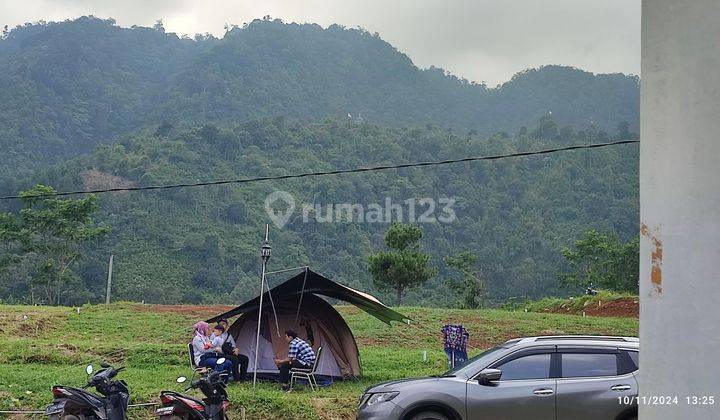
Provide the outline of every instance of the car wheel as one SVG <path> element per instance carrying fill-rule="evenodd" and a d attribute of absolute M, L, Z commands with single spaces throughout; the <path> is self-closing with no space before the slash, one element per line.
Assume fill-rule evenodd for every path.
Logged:
<path fill-rule="evenodd" d="M 435 411 L 422 411 L 412 416 L 409 420 L 449 420 L 449 418 L 443 414 Z"/>

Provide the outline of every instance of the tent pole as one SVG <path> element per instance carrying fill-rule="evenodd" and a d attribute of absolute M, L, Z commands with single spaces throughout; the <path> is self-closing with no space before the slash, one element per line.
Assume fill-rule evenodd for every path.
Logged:
<path fill-rule="evenodd" d="M 277 335 L 279 339 L 280 336 L 279 326 L 278 322 L 276 310 L 273 301 L 272 294 L 270 289 L 269 284 L 267 284 L 268 292 L 269 299 L 271 304 L 271 309 L 272 307 L 275 322 L 277 331 Z M 263 279 L 265 278 L 264 276 Z"/>
<path fill-rule="evenodd" d="M 257 365 L 259 353 L 259 342 L 261 322 L 263 298 L 265 281 L 266 269 L 267 262 L 270 258 L 269 231 L 269 225 L 265 224 L 265 235 L 264 242 L 261 248 L 261 256 L 262 260 L 261 271 L 261 283 L 260 298 L 258 312 L 258 320 L 256 334 L 256 341 L 254 362 L 253 375 L 253 390 L 256 386 L 257 376 Z"/>
<path fill-rule="evenodd" d="M 305 266 L 305 272 L 301 293 L 299 298 L 299 302 L 297 310 L 295 319 L 294 324 L 293 326 L 296 327 L 299 318 L 299 314 L 302 302 L 304 292 L 307 278 L 308 272 L 309 267 Z"/>

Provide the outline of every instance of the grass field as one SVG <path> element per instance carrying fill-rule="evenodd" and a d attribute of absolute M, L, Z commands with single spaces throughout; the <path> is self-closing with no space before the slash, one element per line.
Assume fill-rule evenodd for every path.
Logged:
<path fill-rule="evenodd" d="M 177 376 L 190 374 L 187 362 L 186 345 L 190 338 L 191 325 L 196 321 L 221 312 L 221 307 L 166 307 L 125 303 L 111 305 L 83 306 L 78 314 L 74 308 L 56 307 L 0 306 L 0 410 L 42 408 L 52 400 L 50 388 L 53 384 L 82 385 L 85 380 L 84 365 L 104 361 L 128 367 L 120 376 L 130 385 L 132 402 L 153 402 L 162 389 L 181 390 L 174 380 Z M 633 318 L 588 317 L 503 310 L 463 310 L 404 307 L 396 309 L 413 319 L 413 324 L 388 326 L 353 307 L 339 306 L 338 310 L 349 324 L 358 342 L 364 373 L 362 380 L 338 382 L 315 393 L 301 387 L 290 394 L 282 393 L 276 384 L 262 383 L 254 393 L 251 385 L 230 384 L 229 393 L 233 406 L 232 418 L 241 418 L 241 410 L 250 418 L 353 418 L 357 398 L 367 386 L 389 379 L 436 374 L 445 371 L 445 358 L 440 341 L 440 327 L 446 323 L 463 323 L 471 332 L 469 355 L 491 346 L 517 336 L 559 334 L 598 334 L 637 335 L 638 321 Z M 150 410 L 139 408 L 130 413 L 131 418 L 150 418 Z M 426 349 L 429 361 L 423 363 L 422 354 Z"/>

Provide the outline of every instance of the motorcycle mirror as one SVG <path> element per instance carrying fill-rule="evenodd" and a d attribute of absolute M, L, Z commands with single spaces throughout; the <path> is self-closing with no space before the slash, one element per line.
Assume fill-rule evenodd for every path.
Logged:
<path fill-rule="evenodd" d="M 88 375 L 92 374 L 93 370 L 93 368 L 92 364 L 88 364 L 90 365 L 87 365 L 85 370 L 87 374 Z"/>
<path fill-rule="evenodd" d="M 216 364 L 219 365 L 223 364 L 226 360 L 224 357 L 222 358 L 217 359 Z"/>
<path fill-rule="evenodd" d="M 184 383 L 187 379 L 186 377 L 182 376 L 181 376 L 176 379 L 177 384 L 178 383 Z"/>

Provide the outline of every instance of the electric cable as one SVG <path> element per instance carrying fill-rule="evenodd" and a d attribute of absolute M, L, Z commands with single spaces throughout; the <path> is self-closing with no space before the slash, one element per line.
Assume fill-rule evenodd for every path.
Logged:
<path fill-rule="evenodd" d="M 376 166 L 301 173 L 295 174 L 232 179 L 190 183 L 111 188 L 90 190 L 64 191 L 47 194 L 25 195 L 17 195 L 0 196 L 0 200 L 4 200 L 28 198 L 42 198 L 91 194 L 97 194 L 113 192 L 158 190 L 179 188 L 234 184 L 241 184 L 265 181 L 270 181 L 311 177 L 369 172 L 416 167 L 435 166 L 474 161 L 495 160 L 518 157 L 548 154 L 564 151 L 598 148 L 626 144 L 639 143 L 639 140 L 620 140 L 615 142 L 575 145 L 541 150 L 482 156 L 474 156 L 462 158 L 399 164 L 381 165 Z"/>

